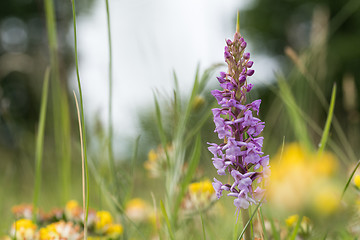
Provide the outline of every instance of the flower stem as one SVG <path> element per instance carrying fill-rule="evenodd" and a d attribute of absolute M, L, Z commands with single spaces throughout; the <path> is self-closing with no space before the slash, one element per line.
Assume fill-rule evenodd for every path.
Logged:
<path fill-rule="evenodd" d="M 251 240 L 251 229 L 248 224 L 247 224 L 250 219 L 249 214 L 249 210 L 247 209 L 241 209 L 241 213 L 243 226 L 245 229 L 246 227 L 244 235 L 244 240 Z"/>

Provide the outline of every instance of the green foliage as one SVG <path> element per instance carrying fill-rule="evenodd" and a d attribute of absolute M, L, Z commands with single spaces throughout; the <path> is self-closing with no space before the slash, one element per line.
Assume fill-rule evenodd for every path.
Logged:
<path fill-rule="evenodd" d="M 42 168 L 43 150 L 44 136 L 45 128 L 46 112 L 48 96 L 48 89 L 50 69 L 48 67 L 47 69 L 44 78 L 43 91 L 42 95 L 41 108 L 39 119 L 38 131 L 36 141 L 35 166 L 36 164 L 35 179 L 34 189 L 33 204 L 33 221 L 36 222 L 36 216 L 38 212 L 39 203 L 38 205 L 38 203 L 40 194 L 41 184 L 42 172 L 41 174 Z"/>

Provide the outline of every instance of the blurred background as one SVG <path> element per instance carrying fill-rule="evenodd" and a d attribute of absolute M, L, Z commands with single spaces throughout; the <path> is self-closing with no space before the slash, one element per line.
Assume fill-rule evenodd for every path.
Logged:
<path fill-rule="evenodd" d="M 153 97 L 155 92 L 163 100 L 171 98 L 174 85 L 173 70 L 177 76 L 182 96 L 189 96 L 198 64 L 201 72 L 213 64 L 223 63 L 223 50 L 226 38 L 232 38 L 235 29 L 236 13 L 240 11 L 241 33 L 247 41 L 254 63 L 255 73 L 250 82 L 256 86 L 251 99 L 262 98 L 260 118 L 266 122 L 264 152 L 274 156 L 284 142 L 302 141 L 306 138 L 312 146 L 318 146 L 326 119 L 332 89 L 335 82 L 337 86 L 335 111 L 328 149 L 335 152 L 343 169 L 359 160 L 360 123 L 359 108 L 360 70 L 360 0 L 341 1 L 329 0 L 227 1 L 203 0 L 193 1 L 138 0 L 134 1 L 109 1 L 113 48 L 114 83 L 113 90 L 114 155 L 117 163 L 126 161 L 132 157 L 135 139 L 140 136 L 137 160 L 141 169 L 149 150 L 161 144 L 155 123 Z M 1 224 L 0 232 L 5 232 L 11 219 L 9 209 L 12 205 L 31 201 L 33 192 L 35 140 L 40 108 L 41 91 L 45 69 L 51 62 L 44 2 L 39 0 L 0 1 L 0 180 L 1 186 L 0 211 L 8 220 Z M 74 64 L 74 52 L 71 5 L 70 1 L 54 1 L 58 47 L 56 51 L 59 69 L 59 85 L 53 84 L 50 92 L 46 123 L 44 152 L 42 202 L 45 208 L 57 204 L 64 204 L 68 198 L 81 198 L 80 155 L 76 112 L 72 92 L 77 86 Z M 105 0 L 78 0 L 77 4 L 79 57 L 79 65 L 84 94 L 84 103 L 89 145 L 89 156 L 97 163 L 107 159 L 106 152 L 108 112 L 108 48 Z M 296 131 L 294 116 L 289 113 L 277 83 L 279 75 L 286 80 L 300 111 L 306 132 Z M 201 131 L 203 142 L 217 142 L 210 116 Z M 215 172 L 210 162 L 211 156 L 204 151 L 201 164 L 211 179 Z M 210 89 L 217 88 L 216 73 L 209 79 L 208 90 L 201 96 L 206 104 L 211 102 Z M 64 175 L 61 171 L 64 161 L 72 171 Z M 66 112 L 67 120 L 58 120 L 57 111 Z M 56 89 L 60 89 L 61 104 L 56 104 Z M 66 132 L 56 132 L 59 126 L 66 126 Z M 56 135 L 63 139 L 56 143 Z"/>

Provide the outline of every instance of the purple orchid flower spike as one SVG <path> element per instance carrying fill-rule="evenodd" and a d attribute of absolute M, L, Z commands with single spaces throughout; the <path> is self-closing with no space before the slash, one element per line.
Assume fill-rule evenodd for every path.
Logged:
<path fill-rule="evenodd" d="M 220 139 L 225 141 L 221 144 L 210 143 L 209 151 L 214 154 L 213 163 L 219 175 L 224 175 L 229 174 L 233 182 L 224 184 L 214 178 L 213 186 L 219 199 L 222 195 L 223 190 L 230 192 L 226 195 L 235 197 L 234 204 L 238 210 L 243 209 L 247 209 L 250 205 L 260 203 L 264 195 L 264 190 L 259 186 L 258 182 L 265 178 L 265 173 L 269 168 L 269 155 L 262 156 L 263 137 L 259 136 L 266 124 L 258 118 L 261 101 L 260 99 L 247 103 L 246 94 L 251 91 L 253 85 L 247 83 L 248 78 L 254 74 L 254 70 L 250 69 L 253 65 L 253 61 L 250 61 L 250 53 L 246 52 L 247 43 L 237 30 L 233 40 L 228 39 L 226 42 L 224 57 L 228 67 L 227 73 L 221 71 L 218 79 L 219 83 L 223 90 L 214 90 L 211 92 L 221 107 L 212 109 L 214 115 L 215 131 Z"/>

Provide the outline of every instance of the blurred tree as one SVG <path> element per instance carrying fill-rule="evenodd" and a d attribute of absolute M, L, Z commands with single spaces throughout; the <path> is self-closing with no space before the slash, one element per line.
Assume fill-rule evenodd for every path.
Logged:
<path fill-rule="evenodd" d="M 335 113 L 344 132 L 353 149 L 359 154 L 359 150 L 356 146 L 359 140 L 359 104 L 356 105 L 360 87 L 360 48 L 356 46 L 360 43 L 360 1 L 356 0 L 341 1 L 327 0 L 278 0 L 272 1 L 258 0 L 252 2 L 250 7 L 241 13 L 242 25 L 255 46 L 256 51 L 270 55 L 274 59 L 280 59 L 281 68 L 287 77 L 300 107 L 322 128 L 325 121 L 327 112 L 322 104 L 321 93 L 329 103 L 333 82 L 338 85 Z M 294 140 L 291 129 L 285 127 L 290 125 L 285 122 L 278 115 L 271 123 L 271 128 L 276 128 L 273 132 L 277 138 L 282 139 L 285 135 L 287 140 Z M 284 61 L 285 49 L 288 45 L 291 49 L 289 53 L 296 57 L 299 65 L 296 67 L 290 58 Z M 274 95 L 266 91 L 261 94 L 269 95 L 263 102 L 263 108 L 270 109 L 269 103 L 273 104 Z M 311 130 L 314 143 L 317 144 L 320 135 Z M 341 144 L 345 144 L 337 132 L 336 136 Z M 281 104 L 277 102 L 279 110 Z"/>
<path fill-rule="evenodd" d="M 14 148 L 15 151 L 19 146 L 21 132 L 25 131 L 34 134 L 39 112 L 41 88 L 45 69 L 49 64 L 49 51 L 43 0 L 15 0 L 13 1 L 0 1 L 0 152 L 2 148 Z M 66 38 L 67 34 L 72 26 L 72 14 L 70 1 L 54 1 L 55 6 L 59 46 L 58 50 L 60 73 L 60 79 L 66 88 L 68 72 L 73 68 L 73 51 Z M 79 11 L 83 13 L 90 9 L 94 1 L 84 1 L 77 1 Z M 50 133 L 54 129 L 49 127 Z M 52 118 L 51 113 L 48 118 Z M 53 106 L 48 104 L 50 108 Z M 10 127 L 12 125 L 17 127 Z"/>

